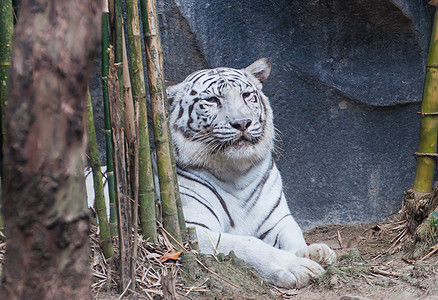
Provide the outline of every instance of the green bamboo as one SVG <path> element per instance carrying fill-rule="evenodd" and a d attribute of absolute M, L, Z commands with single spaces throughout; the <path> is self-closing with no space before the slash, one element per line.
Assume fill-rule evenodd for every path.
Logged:
<path fill-rule="evenodd" d="M 142 20 L 145 43 L 148 72 L 149 89 L 150 93 L 152 110 L 152 116 L 154 127 L 155 142 L 157 153 L 158 177 L 159 177 L 163 219 L 163 224 L 167 231 L 177 240 L 181 241 L 181 231 L 177 205 L 177 191 L 176 175 L 172 166 L 171 141 L 167 108 L 167 103 L 163 71 L 163 62 L 161 42 L 160 40 L 156 4 L 156 0 L 140 0 L 142 16 Z"/>
<path fill-rule="evenodd" d="M 109 35 L 108 31 L 109 19 L 109 12 L 106 6 L 104 8 L 102 18 L 102 37 L 101 44 L 102 66 L 102 83 L 103 93 L 104 111 L 105 131 L 106 153 L 107 175 L 110 209 L 110 217 L 109 221 L 111 236 L 117 236 L 117 216 L 115 198 L 116 198 L 115 191 L 115 182 L 114 171 L 113 152 L 112 137 L 110 113 L 109 104 L 108 93 L 107 78 L 109 70 Z"/>
<path fill-rule="evenodd" d="M 150 239 L 150 241 L 157 242 L 155 207 L 155 197 L 152 166 L 150 151 L 147 117 L 146 97 L 142 56 L 141 45 L 141 40 L 138 5 L 136 0 L 126 0 L 126 8 L 128 28 L 128 38 L 130 53 L 130 71 L 132 83 L 132 94 L 135 103 L 139 104 L 134 106 L 139 108 L 138 114 L 139 122 L 139 164 L 138 168 L 139 180 L 139 191 L 140 215 L 142 230 L 144 237 Z"/>
<path fill-rule="evenodd" d="M 438 113 L 438 15 L 436 10 L 435 14 L 427 62 L 422 101 L 421 110 L 422 113 Z M 419 145 L 418 150 L 419 153 L 436 153 L 437 149 L 437 138 L 438 116 L 423 116 L 420 123 Z M 435 161 L 434 157 L 421 156 L 417 158 L 417 166 L 414 180 L 413 189 L 419 192 L 430 192 L 432 189 Z"/>
<path fill-rule="evenodd" d="M 179 187 L 177 177 L 176 161 L 175 160 L 173 148 L 173 143 L 169 143 L 171 158 L 172 171 L 173 171 L 175 178 L 174 182 L 175 198 L 179 224 L 181 235 L 183 242 L 187 242 L 189 239 L 189 234 L 185 221 L 185 219 L 183 211 L 182 203 L 179 191 Z M 169 129 L 168 136 L 171 137 L 170 126 Z M 168 114 L 167 110 L 165 114 Z"/>
<path fill-rule="evenodd" d="M 89 148 L 90 164 L 92 169 L 95 194 L 95 205 L 99 221 L 100 237 L 101 245 L 106 258 L 110 258 L 114 254 L 106 207 L 102 179 L 101 165 L 97 143 L 94 124 L 93 111 L 90 95 L 88 91 L 87 96 L 87 120 L 88 138 Z"/>
<path fill-rule="evenodd" d="M 5 144 L 6 135 L 4 123 L 5 117 L 5 112 L 7 97 L 7 90 L 8 78 L 10 62 L 10 58 L 12 50 L 12 42 L 14 26 L 13 25 L 13 17 L 12 0 L 0 0 L 0 68 L 0 97 L 1 119 L 1 126 L 2 140 Z"/>
<path fill-rule="evenodd" d="M 10 60 L 12 49 L 12 42 L 14 25 L 13 20 L 13 15 L 12 0 L 0 0 L 0 104 L 1 136 L 0 153 L 2 150 L 2 146 L 6 141 L 5 118 L 5 113 L 7 97 L 7 89 L 9 72 Z M 0 232 L 4 229 L 2 214 L 0 213 Z M 1 212 L 1 181 L 0 179 L 0 210 Z M 0 177 L 1 179 L 1 167 L 0 168 Z M 1 166 L 1 160 L 0 165 Z"/>

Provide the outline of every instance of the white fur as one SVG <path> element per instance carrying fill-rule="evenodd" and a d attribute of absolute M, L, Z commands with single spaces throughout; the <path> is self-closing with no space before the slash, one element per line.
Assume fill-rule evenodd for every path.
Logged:
<path fill-rule="evenodd" d="M 189 91 L 194 88 L 199 92 L 202 86 L 193 86 L 187 80 L 167 90 L 175 105 L 170 116 L 174 145 L 180 150 L 176 160 L 179 167 L 179 182 L 185 217 L 189 226 L 194 224 L 197 229 L 201 252 L 208 253 L 222 252 L 227 253 L 232 250 L 249 265 L 256 268 L 260 274 L 272 283 L 285 288 L 301 287 L 310 283 L 311 279 L 324 270 L 318 263 L 333 263 L 336 259 L 335 253 L 328 247 L 322 244 L 306 245 L 301 230 L 291 215 L 282 190 L 282 184 L 279 172 L 272 160 L 273 139 L 274 133 L 271 110 L 268 99 L 261 91 L 262 83 L 269 74 L 271 68 L 267 59 L 260 59 L 242 71 L 259 91 L 266 110 L 264 134 L 258 144 L 235 148 L 231 147 L 220 153 L 209 153 L 207 144 L 197 141 L 190 141 L 180 130 L 176 130 L 177 126 L 185 126 L 189 116 L 178 118 L 179 105 L 190 98 Z M 218 96 L 222 104 L 221 110 L 227 110 L 227 102 L 235 106 L 244 105 L 237 88 L 231 87 Z M 269 175 L 260 190 L 255 188 L 268 171 Z M 226 78 L 228 70 L 221 68 L 216 71 Z M 268 231 L 263 240 L 257 238 Z M 255 113 L 245 113 L 247 118 Z M 256 199 L 254 194 L 258 195 L 257 202 L 251 201 Z"/>

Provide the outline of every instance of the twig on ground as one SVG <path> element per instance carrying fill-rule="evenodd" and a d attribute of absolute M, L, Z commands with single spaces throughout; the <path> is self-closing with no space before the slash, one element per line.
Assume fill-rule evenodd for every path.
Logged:
<path fill-rule="evenodd" d="M 125 294 L 128 290 L 130 286 L 131 282 L 131 280 L 129 280 L 129 281 L 126 288 L 125 289 L 122 293 L 118 298 L 117 300 L 121 300 Z"/>
<path fill-rule="evenodd" d="M 343 242 L 339 229 L 337 232 L 337 239 L 339 243 L 341 249 L 342 249 L 344 248 L 343 243 Z"/>
<path fill-rule="evenodd" d="M 431 249 L 431 251 L 430 252 L 417 261 L 418 262 L 420 262 L 424 260 L 433 254 L 438 251 L 438 244 L 437 244 L 429 249 Z"/>
<path fill-rule="evenodd" d="M 377 269 L 375 266 L 371 266 L 373 267 L 370 267 L 370 272 L 381 275 L 388 276 L 399 277 L 402 276 L 398 273 L 390 272 Z"/>
<path fill-rule="evenodd" d="M 414 264 L 418 261 L 410 259 L 409 259 L 405 257 L 402 257 L 401 259 L 406 262 L 410 264 Z"/>

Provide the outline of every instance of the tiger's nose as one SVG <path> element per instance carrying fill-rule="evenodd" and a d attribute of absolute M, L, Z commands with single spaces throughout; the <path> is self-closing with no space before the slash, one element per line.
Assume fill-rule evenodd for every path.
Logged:
<path fill-rule="evenodd" d="M 230 124 L 232 127 L 241 131 L 245 131 L 251 125 L 252 121 L 251 119 L 244 119 L 240 120 L 237 120 L 230 122 Z"/>

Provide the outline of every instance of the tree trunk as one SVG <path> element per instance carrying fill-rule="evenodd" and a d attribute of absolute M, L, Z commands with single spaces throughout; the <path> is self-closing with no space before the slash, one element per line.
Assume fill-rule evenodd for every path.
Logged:
<path fill-rule="evenodd" d="M 5 158 L 4 162 L 5 178 L 3 205 L 7 243 L 4 269 L 0 294 L 0 299 L 90 299 L 89 241 L 88 237 L 89 225 L 83 174 L 83 158 L 84 114 L 87 86 L 92 70 L 92 60 L 99 43 L 101 15 L 101 2 L 97 0 L 60 0 L 56 1 L 40 0 L 25 0 L 21 2 L 20 19 L 16 27 L 11 72 L 11 83 L 6 114 L 6 124 L 7 142 L 4 148 Z"/>

